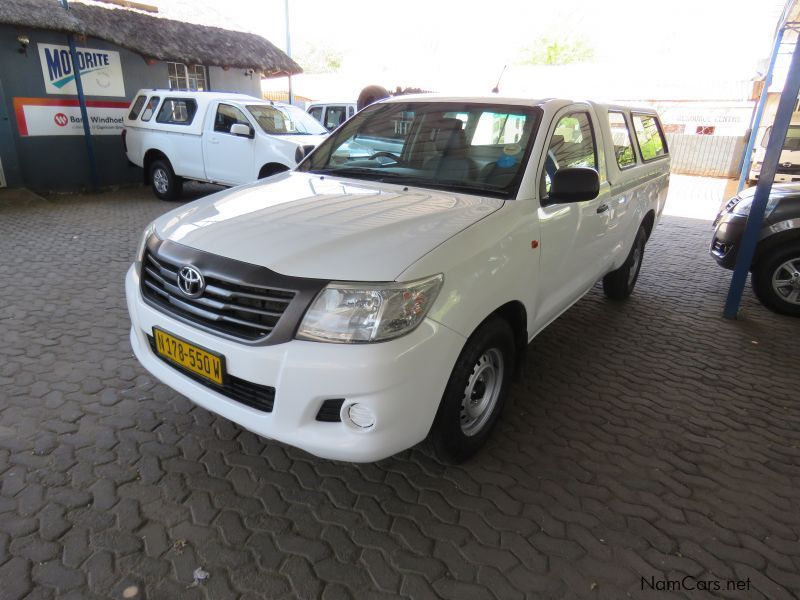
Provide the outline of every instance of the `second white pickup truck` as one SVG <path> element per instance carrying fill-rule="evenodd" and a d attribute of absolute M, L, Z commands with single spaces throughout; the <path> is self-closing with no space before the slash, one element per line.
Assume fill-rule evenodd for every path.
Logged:
<path fill-rule="evenodd" d="M 311 116 L 293 105 L 268 102 L 248 95 L 210 92 L 182 92 L 156 89 L 138 91 L 124 120 L 123 141 L 128 160 L 143 168 L 146 183 L 151 184 L 154 192 L 160 199 L 174 199 L 180 195 L 184 178 L 232 186 L 254 181 L 293 168 L 326 137 L 327 130 Z"/>

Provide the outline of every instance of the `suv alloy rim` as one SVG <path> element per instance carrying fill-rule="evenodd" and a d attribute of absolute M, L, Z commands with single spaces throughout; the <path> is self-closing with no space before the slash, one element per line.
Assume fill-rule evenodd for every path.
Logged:
<path fill-rule="evenodd" d="M 637 243 L 634 248 L 631 267 L 628 276 L 628 285 L 631 286 L 636 278 L 638 274 L 639 269 L 641 261 L 641 253 L 642 255 L 641 245 Z"/>
<path fill-rule="evenodd" d="M 788 260 L 782 264 L 773 272 L 772 281 L 773 290 L 780 298 L 789 303 L 800 306 L 800 257 L 796 257 Z"/>
<path fill-rule="evenodd" d="M 502 353 L 496 348 L 492 348 L 483 353 L 475 364 L 468 380 L 461 406 L 460 421 L 462 432 L 468 436 L 472 436 L 480 432 L 490 417 L 499 397 L 502 385 L 504 372 L 504 362 Z"/>
<path fill-rule="evenodd" d="M 169 186 L 169 182 L 168 175 L 163 168 L 159 167 L 160 168 L 155 169 L 153 175 L 153 182 L 155 187 L 158 192 L 163 194 L 167 193 Z"/>

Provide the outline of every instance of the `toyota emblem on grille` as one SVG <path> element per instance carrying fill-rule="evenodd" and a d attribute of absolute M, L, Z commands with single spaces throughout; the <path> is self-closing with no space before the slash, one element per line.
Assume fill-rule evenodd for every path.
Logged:
<path fill-rule="evenodd" d="M 181 292 L 186 296 L 190 298 L 197 298 L 202 295 L 205 287 L 205 283 L 202 274 L 196 268 L 189 266 L 183 266 L 178 273 L 178 286 Z"/>
<path fill-rule="evenodd" d="M 785 168 L 789 168 L 793 166 L 793 163 L 791 162 L 785 162 L 781 165 Z"/>

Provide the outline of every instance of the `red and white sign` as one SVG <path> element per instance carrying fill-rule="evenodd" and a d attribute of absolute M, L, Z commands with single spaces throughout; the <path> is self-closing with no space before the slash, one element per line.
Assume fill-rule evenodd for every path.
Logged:
<path fill-rule="evenodd" d="M 47 136 L 84 135 L 82 119 L 78 99 L 23 98 L 14 97 L 13 102 L 17 125 L 20 136 Z M 87 106 L 90 128 L 92 135 L 118 135 L 123 127 L 123 119 L 129 106 L 128 102 L 110 101 L 96 101 L 88 100 Z"/>

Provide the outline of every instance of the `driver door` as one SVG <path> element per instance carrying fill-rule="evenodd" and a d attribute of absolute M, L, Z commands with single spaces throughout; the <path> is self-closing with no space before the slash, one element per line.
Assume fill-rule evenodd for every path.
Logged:
<path fill-rule="evenodd" d="M 583 295 L 605 272 L 609 256 L 608 237 L 610 221 L 609 186 L 598 150 L 603 145 L 593 121 L 594 115 L 587 105 L 573 105 L 559 112 L 553 121 L 547 151 L 540 175 L 540 207 L 538 211 L 541 239 L 538 326 L 542 328 Z M 569 203 L 548 201 L 550 179 L 556 171 L 567 167 L 589 167 L 598 170 L 601 182 L 599 196 L 593 200 Z"/>
<path fill-rule="evenodd" d="M 254 180 L 255 138 L 230 134 L 231 126 L 238 123 L 247 125 L 253 133 L 254 128 L 241 109 L 229 104 L 219 103 L 214 111 L 214 116 L 203 136 L 203 149 L 206 178 L 213 181 L 230 185 L 237 185 Z"/>

